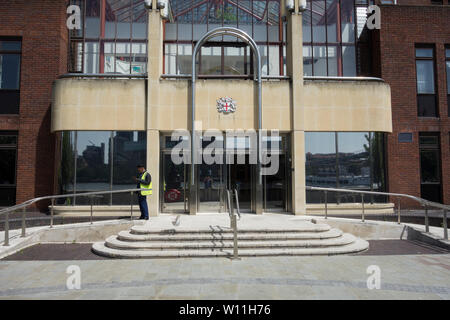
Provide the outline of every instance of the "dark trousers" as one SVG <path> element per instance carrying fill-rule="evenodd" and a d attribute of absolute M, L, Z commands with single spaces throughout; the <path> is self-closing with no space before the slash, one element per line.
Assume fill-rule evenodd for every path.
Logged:
<path fill-rule="evenodd" d="M 138 194 L 138 201 L 141 214 L 141 218 L 145 218 L 148 219 L 149 217 L 148 212 L 148 208 L 146 198 L 146 196 L 141 196 L 143 195 Z"/>

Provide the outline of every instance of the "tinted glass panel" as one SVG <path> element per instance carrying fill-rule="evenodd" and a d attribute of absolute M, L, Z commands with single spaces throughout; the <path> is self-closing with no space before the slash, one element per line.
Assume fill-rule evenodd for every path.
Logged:
<path fill-rule="evenodd" d="M 421 150 L 420 154 L 421 168 L 421 183 L 440 183 L 439 162 L 439 150 Z"/>
<path fill-rule="evenodd" d="M 19 54 L 0 54 L 0 89 L 19 89 L 20 83 L 20 62 L 21 58 Z"/>
<path fill-rule="evenodd" d="M 433 49 L 431 48 L 416 48 L 416 57 L 421 58 L 433 58 Z"/>
<path fill-rule="evenodd" d="M 133 178 L 133 177 L 138 175 L 136 166 L 139 164 L 146 164 L 146 132 L 118 131 L 119 132 L 114 132 L 112 154 L 113 152 L 113 168 L 112 172 L 113 182 L 113 189 L 131 189 L 137 187 L 137 185 Z M 130 194 L 127 193 L 113 194 L 113 204 L 122 204 L 129 203 L 130 199 Z M 133 200 L 137 202 L 137 198 Z"/>
<path fill-rule="evenodd" d="M 76 188 L 77 192 L 102 191 L 110 190 L 110 178 L 111 174 L 110 159 L 110 146 L 111 132 L 107 131 L 81 131 L 77 133 L 77 151 Z M 110 204 L 110 195 L 105 195 L 100 198 L 97 203 L 102 204 Z M 85 197 L 77 197 L 77 204 L 87 204 L 89 200 Z"/>
<path fill-rule="evenodd" d="M 433 60 L 417 60 L 416 63 L 417 85 L 417 89 L 419 94 L 425 94 L 423 93 L 432 94 L 435 92 L 434 85 L 434 79 Z"/>
<path fill-rule="evenodd" d="M 0 51 L 21 51 L 21 41 L 0 41 Z"/>
<path fill-rule="evenodd" d="M 370 189 L 371 182 L 370 178 L 369 143 L 369 133 L 349 132 L 347 133 L 338 133 L 338 145 L 339 167 L 339 186 L 342 188 L 358 189 L 365 190 Z"/>
<path fill-rule="evenodd" d="M 63 194 L 69 194 L 74 193 L 75 163 L 76 159 L 75 138 L 75 132 L 63 132 L 61 138 L 61 161 L 59 169 L 60 173 L 58 177 L 59 179 L 60 192 Z M 69 205 L 73 204 L 73 198 L 69 198 L 65 199 L 57 200 L 59 204 Z"/>
<path fill-rule="evenodd" d="M 417 97 L 418 109 L 418 116 L 425 117 L 437 117 L 438 115 L 437 111 L 436 96 L 434 95 L 418 95 Z"/>
<path fill-rule="evenodd" d="M 355 47 L 353 46 L 343 46 L 342 48 L 343 64 L 343 76 L 356 76 L 356 62 Z"/>

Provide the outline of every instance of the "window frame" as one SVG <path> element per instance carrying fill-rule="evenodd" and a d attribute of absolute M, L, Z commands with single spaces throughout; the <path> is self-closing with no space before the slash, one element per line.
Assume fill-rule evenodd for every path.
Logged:
<path fill-rule="evenodd" d="M 20 50 L 2 50 L 0 47 L 0 55 L 12 54 L 19 55 L 20 59 L 19 60 L 19 69 L 18 88 L 16 89 L 12 89 L 0 88 L 0 93 L 1 95 L 10 93 L 15 94 L 13 93 L 17 94 L 17 103 L 16 112 L 12 113 L 2 113 L 0 109 L 0 115 L 18 115 L 20 111 L 20 95 L 22 68 L 22 56 L 23 42 L 21 37 L 4 37 L 0 36 L 0 42 L 4 42 L 2 41 L 9 42 L 7 41 L 16 42 L 20 42 Z"/>
<path fill-rule="evenodd" d="M 415 70 L 416 92 L 416 101 L 417 117 L 422 118 L 439 118 L 439 101 L 437 76 L 436 67 L 436 47 L 434 43 L 416 43 L 414 46 L 414 64 Z M 417 61 L 432 61 L 433 81 L 434 81 L 433 85 L 433 89 L 434 93 L 418 93 Z M 420 110 L 419 97 L 434 97 L 435 104 L 434 107 L 434 116 L 426 116 L 420 115 Z M 416 53 L 417 49 L 432 49 L 432 57 L 417 57 Z"/>

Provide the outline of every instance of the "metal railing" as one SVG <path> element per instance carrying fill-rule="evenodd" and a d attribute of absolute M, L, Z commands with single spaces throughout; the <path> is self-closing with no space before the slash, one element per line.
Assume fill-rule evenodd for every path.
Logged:
<path fill-rule="evenodd" d="M 428 208 L 435 208 L 443 210 L 443 218 L 444 240 L 448 240 L 447 217 L 447 211 L 450 210 L 450 205 L 441 204 L 427 200 L 414 196 L 405 194 L 384 192 L 366 191 L 347 189 L 329 188 L 317 187 L 305 186 L 306 190 L 319 191 L 325 192 L 324 193 L 325 215 L 324 216 L 326 220 L 328 216 L 328 192 L 347 193 L 361 194 L 362 222 L 365 222 L 365 208 L 364 195 L 375 195 L 388 196 L 392 197 L 397 198 L 397 215 L 398 213 L 397 223 L 400 224 L 401 222 L 401 199 L 404 198 L 409 199 L 415 201 L 419 203 L 424 207 L 425 211 L 424 221 L 425 227 L 425 232 L 428 233 L 429 231 L 429 223 Z"/>
<path fill-rule="evenodd" d="M 232 191 L 230 192 L 231 191 L 227 189 L 227 201 L 230 219 L 230 227 L 233 231 L 233 256 L 230 258 L 233 259 L 239 260 L 238 249 L 237 223 L 237 216 L 238 214 L 240 220 L 240 218 L 241 218 L 239 206 L 239 201 L 237 189 L 234 189 L 234 198 Z M 234 210 L 233 201 L 233 197 L 236 201 L 237 215 L 236 215 Z"/>
<path fill-rule="evenodd" d="M 5 238 L 3 246 L 9 246 L 9 214 L 17 211 L 22 210 L 21 235 L 23 239 L 26 235 L 26 208 L 31 205 L 38 202 L 47 200 L 51 200 L 50 211 L 50 228 L 53 228 L 55 199 L 61 199 L 75 197 L 88 197 L 90 200 L 90 223 L 93 224 L 94 206 L 94 199 L 106 194 L 130 193 L 130 220 L 134 219 L 133 218 L 133 196 L 135 192 L 142 191 L 147 191 L 147 189 L 126 189 L 122 190 L 108 191 L 91 192 L 71 194 L 57 195 L 40 197 L 29 200 L 17 205 L 0 210 L 0 216 L 5 215 L 5 226 L 4 230 L 5 234 L 4 238 Z"/>

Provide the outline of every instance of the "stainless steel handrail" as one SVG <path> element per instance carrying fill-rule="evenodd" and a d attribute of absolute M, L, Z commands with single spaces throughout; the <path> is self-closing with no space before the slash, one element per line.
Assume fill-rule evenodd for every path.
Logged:
<path fill-rule="evenodd" d="M 110 191 L 106 191 L 90 192 L 71 194 L 58 195 L 48 196 L 39 197 L 28 200 L 20 204 L 13 206 L 0 210 L 0 215 L 5 215 L 5 235 L 4 246 L 9 246 L 9 214 L 16 211 L 22 209 L 22 229 L 21 236 L 22 238 L 26 236 L 26 214 L 25 209 L 29 206 L 40 201 L 49 200 L 51 201 L 50 212 L 50 228 L 54 227 L 53 226 L 54 211 L 55 199 L 67 198 L 72 197 L 80 197 L 84 196 L 91 197 L 90 206 L 90 222 L 92 225 L 93 213 L 93 199 L 95 196 L 107 194 L 112 194 L 130 192 L 130 200 L 131 214 L 130 218 L 132 221 L 133 208 L 133 204 L 132 202 L 134 193 L 140 191 L 148 191 L 144 188 L 139 189 L 137 188 L 135 189 L 125 189 Z"/>
<path fill-rule="evenodd" d="M 234 260 L 238 260 L 240 259 L 238 253 L 238 244 L 237 227 L 237 223 L 236 214 L 234 213 L 233 202 L 231 199 L 232 197 L 232 193 L 227 188 L 227 201 L 230 219 L 230 227 L 233 231 L 233 256 L 230 258 Z"/>
<path fill-rule="evenodd" d="M 375 195 L 381 195 L 395 197 L 398 199 L 398 219 L 397 223 L 400 224 L 401 220 L 400 202 L 401 198 L 405 198 L 413 200 L 420 203 L 424 207 L 425 211 L 425 230 L 428 234 L 429 230 L 428 208 L 432 207 L 444 210 L 443 211 L 443 219 L 444 239 L 448 241 L 447 216 L 447 211 L 450 210 L 450 205 L 447 205 L 434 202 L 418 197 L 410 195 L 397 193 L 382 192 L 370 191 L 366 191 L 350 189 L 329 188 L 306 186 L 306 190 L 324 191 L 325 207 L 325 220 L 328 216 L 328 192 L 334 192 L 353 193 L 360 194 L 362 199 L 362 220 L 364 223 L 365 215 L 364 198 L 364 194 Z"/>

